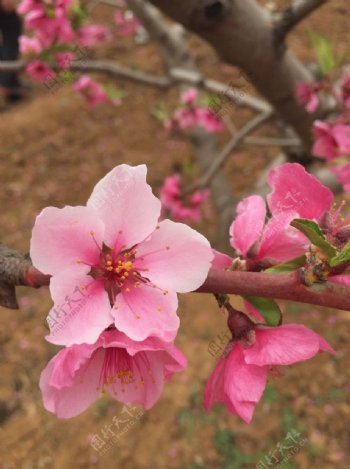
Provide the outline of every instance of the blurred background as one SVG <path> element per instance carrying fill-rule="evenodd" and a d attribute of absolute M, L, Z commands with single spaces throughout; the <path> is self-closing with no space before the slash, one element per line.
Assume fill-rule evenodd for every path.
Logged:
<path fill-rule="evenodd" d="M 252 423 L 247 425 L 218 406 L 209 416 L 204 413 L 202 405 L 202 389 L 227 341 L 225 318 L 210 295 L 192 294 L 181 297 L 179 313 L 182 322 L 176 344 L 186 353 L 189 364 L 187 371 L 173 378 L 153 409 L 141 415 L 134 409 L 125 412 L 122 405 L 105 396 L 82 415 L 68 421 L 60 421 L 44 409 L 38 385 L 40 372 L 58 349 L 44 340 L 48 330 L 45 319 L 51 305 L 49 290 L 45 288 L 35 291 L 19 288 L 20 311 L 0 309 L 0 468 L 5 469 L 75 468 L 182 469 L 301 468 L 350 469 L 350 360 L 349 355 L 350 313 L 294 304 L 284 305 L 287 322 L 300 322 L 322 334 L 338 352 L 334 358 L 322 354 L 305 363 L 275 372 L 257 409 Z M 0 241 L 11 248 L 27 253 L 35 217 L 45 206 L 84 205 L 96 181 L 119 163 L 148 164 L 148 179 L 156 194 L 165 177 L 173 173 L 179 161 L 192 161 L 191 149 L 185 138 L 169 136 L 159 119 L 159 109 L 173 109 L 179 100 L 176 90 L 166 92 L 127 83 L 116 83 L 124 98 L 122 106 L 99 106 L 89 112 L 84 101 L 66 84 L 52 94 L 44 85 L 35 85 L 28 99 L 11 107 L 3 106 L 0 113 Z M 332 0 L 296 29 L 288 41 L 296 54 L 303 62 L 312 62 L 314 58 L 308 35 L 310 29 L 333 40 L 340 52 L 348 53 L 350 34 L 349 28 L 350 6 L 348 0 Z M 227 164 L 227 173 L 235 192 L 243 194 L 277 153 L 277 147 L 243 147 Z M 147 41 L 137 44 L 132 36 L 98 48 L 96 56 L 110 59 L 154 73 L 162 71 L 161 63 L 153 45 Z M 220 63 L 212 50 L 192 35 L 188 41 L 199 66 L 209 76 L 226 83 L 232 82 L 253 95 L 254 90 L 237 69 Z M 216 216 L 209 204 L 203 222 L 193 226 L 215 243 Z M 95 22 L 110 22 L 110 8 L 105 5 L 94 9 L 92 16 Z M 246 121 L 249 111 L 231 108 L 230 112 L 237 126 Z M 121 419 L 120 428 L 112 427 L 118 435 L 118 443 L 109 444 L 111 425 L 114 417 Z M 278 9 L 288 2 L 260 2 Z M 289 445 L 284 454 L 293 453 L 287 460 L 276 449 Z"/>

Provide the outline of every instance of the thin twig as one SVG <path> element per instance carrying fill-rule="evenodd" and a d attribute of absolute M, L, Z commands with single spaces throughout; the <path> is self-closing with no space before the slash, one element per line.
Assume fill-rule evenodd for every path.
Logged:
<path fill-rule="evenodd" d="M 269 146 L 290 147 L 297 147 L 301 145 L 301 143 L 299 139 L 293 138 L 282 138 L 252 137 L 249 137 L 245 138 L 244 142 L 248 144 L 260 146 Z"/>
<path fill-rule="evenodd" d="M 234 149 L 243 141 L 246 136 L 268 120 L 273 114 L 273 110 L 268 111 L 260 114 L 261 115 L 256 116 L 238 131 L 226 145 L 218 156 L 213 162 L 205 174 L 194 184 L 189 187 L 184 191 L 184 195 L 192 192 L 200 188 L 207 187 L 212 179 L 221 168 Z"/>

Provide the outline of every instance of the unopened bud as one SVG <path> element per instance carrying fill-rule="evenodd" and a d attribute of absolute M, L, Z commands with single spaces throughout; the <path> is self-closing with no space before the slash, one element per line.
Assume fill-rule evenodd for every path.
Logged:
<path fill-rule="evenodd" d="M 342 242 L 346 242 L 350 240 L 350 225 L 345 225 L 347 226 L 344 226 L 337 231 L 336 235 L 335 235 L 338 240 Z"/>

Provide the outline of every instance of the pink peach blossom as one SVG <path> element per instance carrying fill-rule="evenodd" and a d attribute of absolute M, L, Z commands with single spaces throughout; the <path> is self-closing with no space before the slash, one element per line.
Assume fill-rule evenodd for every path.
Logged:
<path fill-rule="evenodd" d="M 273 328 L 262 326 L 257 326 L 254 331 L 255 335 L 254 343 L 249 346 L 243 345 L 238 341 L 232 342 L 225 354 L 219 361 L 206 386 L 204 394 L 204 405 L 207 413 L 215 403 L 224 403 L 229 413 L 238 415 L 247 423 L 251 422 L 256 405 L 260 400 L 266 385 L 269 367 L 277 365 L 291 365 L 311 358 L 321 351 L 335 353 L 331 346 L 319 335 L 306 327 L 296 324 L 288 324 Z"/>
<path fill-rule="evenodd" d="M 141 27 L 141 23 L 137 17 L 129 10 L 122 11 L 117 9 L 114 15 L 114 21 L 118 28 L 118 34 L 123 37 L 135 34 L 139 29 Z"/>
<path fill-rule="evenodd" d="M 210 195 L 209 190 L 197 190 L 192 194 L 187 203 L 186 204 L 182 198 L 181 189 L 181 182 L 179 173 L 166 178 L 163 185 L 160 190 L 160 198 L 164 211 L 168 210 L 172 218 L 176 221 L 189 221 L 198 222 L 202 219 L 201 206 L 208 199 Z"/>
<path fill-rule="evenodd" d="M 312 113 L 316 110 L 319 104 L 319 101 L 317 93 L 319 90 L 319 83 L 313 83 L 299 82 L 297 85 L 297 89 L 296 91 L 298 100 L 301 104 L 305 105 L 307 112 Z"/>
<path fill-rule="evenodd" d="M 28 55 L 39 54 L 42 50 L 42 46 L 40 42 L 37 38 L 33 37 L 30 37 L 22 35 L 19 39 L 19 43 L 20 53 L 23 55 Z"/>
<path fill-rule="evenodd" d="M 314 134 L 315 142 L 312 149 L 312 152 L 315 156 L 329 160 L 346 155 L 350 155 L 350 125 L 346 125 L 340 122 L 332 124 L 326 122 L 316 121 L 314 125 Z"/>
<path fill-rule="evenodd" d="M 99 397 L 102 392 L 107 392 L 115 399 L 127 405 L 132 404 L 139 404 L 145 409 L 151 408 L 159 398 L 165 383 L 170 380 L 173 374 L 182 371 L 186 366 L 186 359 L 180 350 L 172 344 L 167 344 L 155 338 L 149 338 L 141 342 L 134 342 L 122 333 L 115 330 L 110 330 L 103 333 L 95 343 L 90 345 L 83 344 L 65 348 L 58 353 L 48 364 L 41 374 L 40 385 L 45 408 L 60 418 L 67 419 L 75 416 L 81 413 L 86 409 Z"/>
<path fill-rule="evenodd" d="M 88 47 L 93 47 L 96 45 L 103 43 L 107 41 L 111 38 L 111 34 L 110 30 L 107 26 L 101 25 L 85 25 L 78 30 L 78 41 L 81 46 Z"/>
<path fill-rule="evenodd" d="M 44 62 L 40 60 L 34 60 L 29 63 L 26 67 L 26 72 L 29 74 L 33 81 L 40 82 L 42 83 L 46 80 L 51 79 L 55 76 L 55 72 Z"/>
<path fill-rule="evenodd" d="M 205 281 L 213 257 L 208 241 L 194 230 L 185 225 L 167 220 L 158 223 L 161 205 L 146 182 L 146 166 L 131 167 L 127 165 L 120 165 L 107 174 L 95 187 L 86 206 L 57 208 L 46 207 L 36 219 L 31 242 L 31 258 L 35 266 L 44 273 L 53 275 L 50 285 L 54 306 L 49 315 L 50 335 L 47 340 L 57 344 L 68 345 L 95 342 L 101 332 L 114 322 L 116 328 L 134 340 L 141 341 L 150 336 L 156 336 L 166 341 L 173 341 L 179 325 L 176 292 L 188 292 L 196 289 Z"/>
<path fill-rule="evenodd" d="M 82 75 L 72 86 L 74 90 L 78 92 L 82 96 L 86 98 L 90 109 L 91 109 L 100 104 L 109 102 L 109 98 L 102 85 L 97 82 L 87 75 Z"/>

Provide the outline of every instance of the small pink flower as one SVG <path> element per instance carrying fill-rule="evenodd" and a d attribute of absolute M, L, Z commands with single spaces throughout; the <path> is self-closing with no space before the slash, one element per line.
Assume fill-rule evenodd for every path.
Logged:
<path fill-rule="evenodd" d="M 70 68 L 71 63 L 75 58 L 76 57 L 74 53 L 67 51 L 65 52 L 59 52 L 55 54 L 55 59 L 57 63 L 58 67 L 65 70 Z"/>
<path fill-rule="evenodd" d="M 30 55 L 39 54 L 42 50 L 42 46 L 39 40 L 38 39 L 34 37 L 30 37 L 22 35 L 19 39 L 19 43 L 20 53 L 23 55 Z"/>
<path fill-rule="evenodd" d="M 118 34 L 123 37 L 135 34 L 141 26 L 139 19 L 129 10 L 123 11 L 117 9 L 114 15 L 114 20 L 118 28 Z"/>
<path fill-rule="evenodd" d="M 31 62 L 26 66 L 26 72 L 29 74 L 33 81 L 40 82 L 42 83 L 46 80 L 52 79 L 55 75 L 55 72 L 44 62 L 40 60 L 35 60 Z"/>
<path fill-rule="evenodd" d="M 111 38 L 111 32 L 107 26 L 99 25 L 87 25 L 82 27 L 78 31 L 78 41 L 81 46 L 88 47 L 93 47 L 96 45 L 103 43 L 107 41 Z"/>
<path fill-rule="evenodd" d="M 79 93 L 82 96 L 86 98 L 90 109 L 100 104 L 109 102 L 109 98 L 102 85 L 95 81 L 88 75 L 82 75 L 73 85 L 73 89 Z"/>
<path fill-rule="evenodd" d="M 172 218 L 176 221 L 188 221 L 199 222 L 202 217 L 201 208 L 203 203 L 209 198 L 210 194 L 209 190 L 198 190 L 194 192 L 186 204 L 182 199 L 180 175 L 176 174 L 165 179 L 164 184 L 160 190 L 160 198 L 164 210 L 169 210 Z"/>
<path fill-rule="evenodd" d="M 170 380 L 173 374 L 182 371 L 186 366 L 186 359 L 180 350 L 173 345 L 164 343 L 158 339 L 150 338 L 141 342 L 134 342 L 122 333 L 115 330 L 111 330 L 103 333 L 93 345 L 77 345 L 63 349 L 51 360 L 41 374 L 40 385 L 45 408 L 60 418 L 67 419 L 75 416 L 81 413 L 86 409 L 99 397 L 102 392 L 107 392 L 115 399 L 127 405 L 132 404 L 139 404 L 145 409 L 151 408 L 159 398 L 165 383 Z"/>
<path fill-rule="evenodd" d="M 198 90 L 194 88 L 191 88 L 181 93 L 181 100 L 184 104 L 189 105 L 194 105 L 196 102 L 198 98 Z"/>
<path fill-rule="evenodd" d="M 346 125 L 342 123 L 337 123 L 333 124 L 319 121 L 316 121 L 314 125 L 314 134 L 315 142 L 312 151 L 313 155 L 329 160 L 346 155 L 350 155 L 350 125 Z"/>
<path fill-rule="evenodd" d="M 150 336 L 156 336 L 167 342 L 174 340 L 180 322 L 177 313 L 177 292 L 186 292 L 195 290 L 205 281 L 213 257 L 208 241 L 194 230 L 185 225 L 167 220 L 158 223 L 161 205 L 146 182 L 146 166 L 135 167 L 120 165 L 107 174 L 95 187 L 85 207 L 45 208 L 36 219 L 31 242 L 31 258 L 35 266 L 44 273 L 53 275 L 50 284 L 50 288 L 54 304 L 48 318 L 51 333 L 47 340 L 57 344 L 68 345 L 95 342 L 102 331 L 114 323 L 116 328 L 134 340 L 141 341 Z"/>
<path fill-rule="evenodd" d="M 238 415 L 247 423 L 251 422 L 256 405 L 260 400 L 266 385 L 269 367 L 280 365 L 291 365 L 311 358 L 321 351 L 335 353 L 331 346 L 320 336 L 311 330 L 301 325 L 295 324 L 288 324 L 273 328 L 259 326 L 255 328 L 255 339 L 252 345 L 243 345 L 238 341 L 234 341 L 229 352 L 220 359 L 206 386 L 204 394 L 204 405 L 207 413 L 215 403 L 224 403 L 229 413 Z"/>
<path fill-rule="evenodd" d="M 319 90 L 319 83 L 313 83 L 299 82 L 297 85 L 297 92 L 296 90 L 298 100 L 301 104 L 305 105 L 307 112 L 311 113 L 315 112 L 319 104 L 319 101 L 317 93 Z"/>

